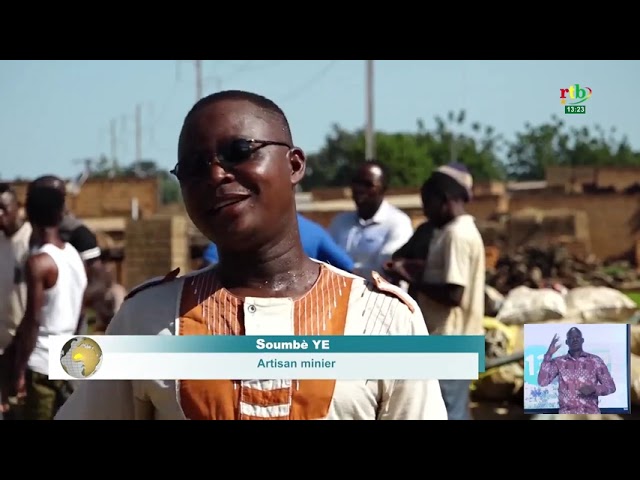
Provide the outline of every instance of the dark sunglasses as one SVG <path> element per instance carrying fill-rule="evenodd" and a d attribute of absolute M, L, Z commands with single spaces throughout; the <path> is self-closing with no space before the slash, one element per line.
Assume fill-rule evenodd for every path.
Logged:
<path fill-rule="evenodd" d="M 293 147 L 287 143 L 263 140 L 238 138 L 219 145 L 217 152 L 213 155 L 206 153 L 201 153 L 176 164 L 170 172 L 180 180 L 190 178 L 204 178 L 208 173 L 214 159 L 220 162 L 224 169 L 230 169 L 242 163 L 247 160 L 257 151 L 268 146 L 282 146 L 292 149 Z"/>

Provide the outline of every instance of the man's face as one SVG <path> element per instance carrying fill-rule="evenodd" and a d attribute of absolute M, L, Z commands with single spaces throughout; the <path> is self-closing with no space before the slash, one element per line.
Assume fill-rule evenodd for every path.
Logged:
<path fill-rule="evenodd" d="M 16 199 L 11 193 L 6 192 L 0 195 L 0 229 L 6 234 L 14 231 L 18 220 L 18 205 Z"/>
<path fill-rule="evenodd" d="M 249 102 L 237 100 L 222 100 L 204 107 L 188 118 L 181 133 L 178 152 L 179 170 L 190 174 L 186 176 L 179 174 L 181 188 L 187 212 L 198 229 L 221 249 L 240 251 L 246 250 L 265 242 L 284 228 L 288 218 L 284 214 L 295 204 L 294 188 L 303 177 L 305 166 L 304 154 L 298 149 L 280 145 L 262 146 L 258 143 L 251 144 L 251 150 L 244 160 L 238 160 L 238 140 L 247 139 L 289 143 L 278 119 L 262 111 Z"/>
<path fill-rule="evenodd" d="M 364 165 L 357 171 L 352 180 L 351 187 L 352 197 L 358 209 L 373 207 L 377 207 L 384 197 L 383 173 L 379 167 L 372 165 Z"/>
<path fill-rule="evenodd" d="M 584 340 L 580 332 L 576 330 L 570 330 L 567 335 L 566 343 L 570 350 L 574 350 L 573 351 L 581 349 L 583 344 Z"/>
<path fill-rule="evenodd" d="M 445 217 L 446 211 L 446 203 L 441 196 L 430 192 L 423 192 L 422 196 L 423 210 L 424 215 L 435 225 L 440 225 Z"/>

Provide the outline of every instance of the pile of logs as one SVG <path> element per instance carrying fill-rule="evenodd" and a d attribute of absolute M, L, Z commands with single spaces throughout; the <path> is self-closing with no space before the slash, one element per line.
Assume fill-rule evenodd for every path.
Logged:
<path fill-rule="evenodd" d="M 514 288 L 523 285 L 532 288 L 537 288 L 554 283 L 559 283 L 570 289 L 583 286 L 604 286 L 621 290 L 635 290 L 640 289 L 640 274 L 627 262 L 623 261 L 607 264 L 600 263 L 592 256 L 585 259 L 579 259 L 571 255 L 565 247 L 559 246 L 544 248 L 530 246 L 521 248 L 513 254 L 507 254 L 500 256 L 493 269 L 487 273 L 487 283 L 503 294 L 507 293 Z"/>

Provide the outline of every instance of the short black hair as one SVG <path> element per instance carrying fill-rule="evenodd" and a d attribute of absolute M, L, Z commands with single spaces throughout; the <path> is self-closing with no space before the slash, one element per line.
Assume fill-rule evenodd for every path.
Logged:
<path fill-rule="evenodd" d="M 66 193 L 66 185 L 64 180 L 54 175 L 44 175 L 33 180 L 29 185 L 28 190 L 38 187 L 49 187 L 56 188 Z"/>
<path fill-rule="evenodd" d="M 576 327 L 571 327 L 567 332 L 566 336 L 568 337 L 571 332 L 574 331 L 578 333 L 581 337 L 583 336 L 581 331 L 580 329 Z"/>
<path fill-rule="evenodd" d="M 62 219 L 65 208 L 65 194 L 56 188 L 49 186 L 40 186 L 31 184 L 29 189 L 26 201 L 26 212 L 30 222 L 34 225 L 44 227 L 57 227 Z"/>
<path fill-rule="evenodd" d="M 380 169 L 382 174 L 382 178 L 381 179 L 383 187 L 385 190 L 389 187 L 390 179 L 390 173 L 389 169 L 386 164 L 382 162 L 375 159 L 366 159 L 363 166 L 367 166 L 376 167 Z"/>
<path fill-rule="evenodd" d="M 275 117 L 281 124 L 282 129 L 288 140 L 291 140 L 291 132 L 290 125 L 286 116 L 282 109 L 273 101 L 261 95 L 255 93 L 239 90 L 226 90 L 211 94 L 198 100 L 193 106 L 187 114 L 185 118 L 185 122 L 195 113 L 207 106 L 220 101 L 229 100 L 236 100 L 247 101 L 265 112 Z"/>
<path fill-rule="evenodd" d="M 11 195 L 13 199 L 17 201 L 17 195 L 15 191 L 11 185 L 7 183 L 0 183 L 0 195 L 7 193 Z"/>

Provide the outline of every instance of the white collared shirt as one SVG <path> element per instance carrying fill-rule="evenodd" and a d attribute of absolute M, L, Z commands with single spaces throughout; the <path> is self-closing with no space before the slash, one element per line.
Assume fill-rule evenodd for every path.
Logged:
<path fill-rule="evenodd" d="M 384 262 L 390 259 L 392 254 L 405 244 L 412 236 L 414 231 L 410 217 L 402 211 L 384 200 L 373 217 L 368 220 L 361 219 L 355 211 L 338 214 L 331 223 L 329 231 L 338 245 L 345 249 L 354 261 L 354 272 L 368 280 L 371 280 L 371 270 L 381 273 Z"/>

